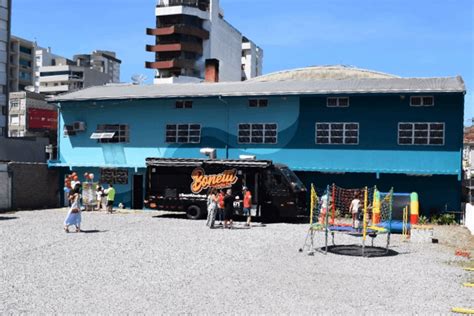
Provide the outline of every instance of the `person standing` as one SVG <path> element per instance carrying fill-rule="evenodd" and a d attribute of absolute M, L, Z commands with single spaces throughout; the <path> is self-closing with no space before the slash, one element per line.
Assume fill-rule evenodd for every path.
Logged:
<path fill-rule="evenodd" d="M 224 196 L 225 198 L 224 190 L 220 190 L 219 194 L 218 195 L 218 211 L 217 213 L 219 221 L 220 222 L 219 225 L 222 225 L 224 220 Z"/>
<path fill-rule="evenodd" d="M 100 211 L 105 205 L 104 206 L 102 202 L 103 200 L 103 196 L 104 192 L 103 188 L 99 185 L 98 184 L 96 191 L 96 195 L 97 211 Z"/>
<path fill-rule="evenodd" d="M 113 208 L 115 197 L 116 192 L 112 184 L 110 182 L 106 191 L 107 197 L 107 212 L 111 214 L 113 213 Z"/>
<path fill-rule="evenodd" d="M 71 206 L 64 222 L 64 231 L 69 234 L 69 226 L 76 226 L 76 232 L 80 232 L 81 218 L 81 207 L 80 198 L 81 200 L 80 189 L 81 185 L 80 182 L 76 182 L 73 184 L 73 188 L 70 192 L 69 199 Z"/>
<path fill-rule="evenodd" d="M 207 209 L 208 213 L 207 220 L 207 226 L 210 228 L 214 228 L 214 226 L 216 215 L 218 198 L 217 195 L 217 190 L 214 188 L 212 188 L 208 196 L 207 201 Z"/>
<path fill-rule="evenodd" d="M 224 228 L 228 228 L 231 229 L 233 225 L 233 218 L 234 208 L 233 204 L 235 200 L 234 196 L 232 194 L 232 190 L 228 189 L 224 198 Z"/>
<path fill-rule="evenodd" d="M 349 210 L 352 215 L 352 227 L 354 228 L 358 228 L 359 224 L 358 221 L 358 215 L 360 207 L 360 203 L 359 194 L 357 191 L 354 196 L 354 198 L 351 202 Z"/>
<path fill-rule="evenodd" d="M 246 226 L 250 226 L 251 222 L 251 213 L 252 201 L 252 197 L 251 193 L 245 185 L 243 188 L 243 210 L 244 216 L 247 216 L 247 221 L 245 225 Z"/>

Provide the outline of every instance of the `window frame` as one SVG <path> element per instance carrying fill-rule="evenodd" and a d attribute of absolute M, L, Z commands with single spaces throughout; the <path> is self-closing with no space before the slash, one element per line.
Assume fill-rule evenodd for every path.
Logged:
<path fill-rule="evenodd" d="M 201 144 L 202 136 L 202 124 L 198 123 L 167 123 L 165 126 L 165 143 L 170 144 Z M 199 140 L 200 141 L 196 142 L 191 141 L 191 137 L 198 137 L 195 135 L 191 135 L 192 130 L 193 131 L 197 131 L 197 129 L 191 129 L 192 124 L 193 125 L 198 125 L 199 127 Z M 170 136 L 167 134 L 173 130 L 168 130 L 169 125 L 170 126 L 175 126 L 175 129 L 176 133 L 174 137 L 175 137 L 175 141 L 173 142 L 168 141 L 168 138 L 173 136 Z M 187 125 L 187 136 L 182 136 L 178 135 L 179 129 L 179 125 Z M 181 137 L 187 137 L 188 141 L 186 142 L 180 142 L 179 139 Z"/>
<path fill-rule="evenodd" d="M 326 107 L 331 108 L 345 108 L 350 107 L 350 97 L 327 97 L 326 100 Z M 347 99 L 347 105 L 340 105 L 340 100 L 343 99 Z M 336 102 L 336 105 L 330 105 L 329 102 L 330 99 L 334 100 L 335 98 Z"/>
<path fill-rule="evenodd" d="M 397 144 L 400 146 L 445 146 L 446 132 L 446 123 L 444 122 L 398 122 L 397 137 Z M 415 124 L 426 124 L 428 125 L 427 134 L 428 134 L 427 139 L 427 143 L 425 144 L 419 144 L 415 143 L 416 136 L 415 135 Z M 443 131 L 442 144 L 432 144 L 430 143 L 431 135 L 430 137 L 431 128 L 431 124 L 442 124 L 443 126 Z M 411 144 L 405 143 L 400 143 L 400 125 L 402 124 L 411 124 L 412 126 L 412 136 L 410 136 L 412 140 Z M 439 139 L 441 137 L 434 137 L 435 139 Z M 401 137 L 404 138 L 409 138 L 407 137 Z M 420 138 L 422 137 L 417 137 Z"/>
<path fill-rule="evenodd" d="M 175 109 L 192 109 L 193 107 L 193 100 L 182 100 L 180 99 L 175 101 Z M 179 105 L 180 104 L 182 105 Z"/>
<path fill-rule="evenodd" d="M 98 124 L 95 133 L 114 133 L 114 136 L 111 138 L 101 138 L 97 139 L 97 143 L 106 144 L 130 143 L 130 128 L 129 124 Z M 113 129 L 110 127 L 118 127 L 118 129 Z"/>
<path fill-rule="evenodd" d="M 249 98 L 248 101 L 248 107 L 253 108 L 267 108 L 269 105 L 269 99 L 267 98 Z M 255 102 L 257 103 L 254 105 L 251 104 Z M 263 102 L 264 104 L 261 103 Z"/>
<path fill-rule="evenodd" d="M 360 123 L 358 122 L 315 122 L 315 144 L 318 145 L 323 145 L 356 146 L 360 144 Z M 340 137 L 338 136 L 332 136 L 331 134 L 331 130 L 332 132 L 331 124 L 343 124 L 342 133 L 342 143 L 332 143 L 331 140 L 332 137 Z M 328 124 L 329 126 L 328 133 L 330 134 L 326 137 L 328 138 L 328 143 L 318 143 L 318 129 L 318 124 Z M 348 125 L 349 124 L 353 124 L 357 125 L 357 142 L 355 143 L 346 143 L 346 137 L 350 138 L 354 138 L 354 136 L 347 136 L 345 135 L 346 131 L 346 125 Z M 322 136 L 319 137 L 320 139 Z"/>
<path fill-rule="evenodd" d="M 253 122 L 249 123 L 238 123 L 237 132 L 237 143 L 240 145 L 277 145 L 278 143 L 279 126 L 278 123 L 270 123 Z M 262 143 L 252 142 L 252 138 L 253 136 L 251 135 L 253 130 L 251 125 L 256 125 L 259 124 L 264 126 L 263 130 L 263 136 L 260 136 L 264 139 Z M 276 134 L 274 137 L 275 138 L 275 143 L 266 143 L 265 140 L 266 136 L 265 135 L 266 130 L 265 125 L 274 125 L 276 126 L 275 130 Z M 241 138 L 240 133 L 241 129 L 240 126 L 242 125 L 250 125 L 250 130 L 249 128 L 250 136 L 249 134 L 250 141 L 248 142 L 241 142 L 240 139 Z M 267 136 L 269 137 L 273 137 L 274 136 Z M 247 136 L 243 136 L 241 137 L 245 137 Z"/>
<path fill-rule="evenodd" d="M 435 106 L 435 100 L 434 95 L 419 95 L 421 96 L 415 95 L 417 96 L 410 96 L 410 106 L 413 107 L 428 107 Z M 427 104 L 429 105 L 424 104 L 424 98 L 431 98 L 432 100 L 432 104 Z M 413 99 L 415 98 L 420 98 L 420 104 L 418 105 L 413 104 Z"/>

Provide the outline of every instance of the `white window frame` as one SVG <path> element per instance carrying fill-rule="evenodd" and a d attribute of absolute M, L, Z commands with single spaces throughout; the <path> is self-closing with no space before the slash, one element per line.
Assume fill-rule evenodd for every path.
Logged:
<path fill-rule="evenodd" d="M 445 146 L 446 124 L 443 122 L 399 122 L 398 125 L 397 135 L 397 139 L 398 145 L 403 146 Z M 430 137 L 431 128 L 430 130 L 431 124 L 442 124 L 443 126 L 443 135 L 442 140 L 443 140 L 442 144 L 430 144 L 431 135 Z M 417 138 L 414 134 L 416 130 L 415 129 L 415 124 L 426 124 L 428 125 L 427 134 L 428 132 L 427 140 L 427 144 L 419 144 L 415 143 L 415 139 Z M 412 130 L 411 143 L 400 143 L 400 125 L 403 124 L 411 124 L 412 126 Z M 441 137 L 432 137 L 438 139 Z M 401 138 L 409 138 L 405 136 Z M 417 137 L 420 138 L 422 137 Z"/>
<path fill-rule="evenodd" d="M 415 107 L 430 107 L 435 105 L 435 99 L 433 95 L 424 95 L 422 96 L 411 96 L 410 99 L 410 106 Z M 433 102 L 432 104 L 425 105 L 423 101 L 424 98 L 432 98 Z M 413 99 L 416 98 L 420 98 L 420 104 L 418 105 L 414 105 L 413 103 Z"/>
<path fill-rule="evenodd" d="M 98 143 L 116 144 L 125 143 L 130 143 L 130 128 L 129 124 L 123 124 L 118 123 L 114 124 L 98 124 L 97 129 L 93 134 L 100 134 L 101 138 L 97 138 Z M 107 126 L 117 126 L 118 128 L 117 130 L 107 129 Z M 116 135 L 117 137 L 117 141 L 111 141 Z M 106 129 L 100 129 L 101 125 Z M 121 135 L 120 131 L 124 133 L 124 135 Z M 108 136 L 113 133 L 113 137 Z"/>
<path fill-rule="evenodd" d="M 165 143 L 170 144 L 199 144 L 201 143 L 202 131 L 202 125 L 199 123 L 167 123 L 165 126 Z M 176 127 L 175 132 L 176 130 L 176 135 L 174 136 L 176 141 L 172 142 L 169 142 L 167 138 L 172 136 L 168 136 L 168 126 L 172 126 L 173 125 Z M 199 141 L 190 141 L 191 137 L 198 137 L 194 135 L 190 135 L 191 131 L 197 131 L 197 129 L 191 129 L 192 124 L 193 125 L 198 125 L 199 127 Z M 187 125 L 187 136 L 179 136 L 178 133 L 179 129 L 179 125 Z M 180 142 L 179 139 L 181 137 L 187 137 L 187 142 Z"/>
<path fill-rule="evenodd" d="M 357 122 L 316 122 L 315 125 L 315 144 L 318 145 L 339 145 L 354 146 L 359 145 L 360 137 L 360 124 Z M 334 124 L 343 124 L 342 133 L 342 143 L 332 143 L 331 141 L 331 137 L 341 137 L 339 136 L 332 136 L 331 133 L 332 129 L 331 125 Z M 328 137 L 328 143 L 318 143 L 318 124 L 327 124 L 329 125 L 329 129 L 327 130 L 329 134 L 327 137 Z M 353 124 L 357 125 L 357 142 L 355 143 L 346 143 L 346 137 L 349 138 L 354 138 L 354 136 L 346 136 L 346 131 L 353 131 L 353 129 L 346 129 L 346 125 L 348 125 L 349 124 Z"/>
<path fill-rule="evenodd" d="M 345 108 L 350 106 L 350 98 L 348 97 L 327 97 L 326 100 L 326 105 L 327 107 L 336 108 Z M 347 105 L 340 105 L 340 100 L 343 99 L 347 99 Z M 330 105 L 329 102 L 330 99 L 335 100 L 336 100 L 336 105 Z"/>
<path fill-rule="evenodd" d="M 237 134 L 237 140 L 238 144 L 247 145 L 274 145 L 278 144 L 278 138 L 279 128 L 278 123 L 272 123 L 266 122 L 268 123 L 255 122 L 251 122 L 253 123 L 238 123 Z M 263 142 L 261 143 L 252 142 L 252 125 L 257 125 L 255 124 L 259 124 L 263 125 L 263 134 L 262 139 L 263 137 Z M 265 135 L 266 130 L 265 125 L 269 125 L 271 124 L 276 126 L 275 130 L 276 134 L 275 136 L 267 136 L 270 137 L 274 137 L 275 139 L 275 143 L 266 143 L 265 140 L 266 136 Z M 241 128 L 240 130 L 240 125 L 244 125 L 245 124 L 250 125 L 250 130 L 249 128 L 250 136 L 249 134 L 250 142 L 241 142 L 240 139 L 240 134 Z M 241 137 L 245 137 L 247 136 L 243 136 Z"/>

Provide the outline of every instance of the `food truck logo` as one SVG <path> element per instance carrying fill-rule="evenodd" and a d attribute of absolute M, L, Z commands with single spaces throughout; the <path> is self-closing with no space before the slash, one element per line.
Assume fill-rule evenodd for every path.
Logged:
<path fill-rule="evenodd" d="M 193 181 L 191 185 L 191 191 L 196 194 L 206 189 L 211 188 L 221 189 L 230 187 L 237 182 L 238 178 L 236 169 L 227 170 L 219 174 L 210 175 L 206 175 L 204 170 L 201 168 L 196 168 L 192 173 L 191 178 L 192 176 Z"/>

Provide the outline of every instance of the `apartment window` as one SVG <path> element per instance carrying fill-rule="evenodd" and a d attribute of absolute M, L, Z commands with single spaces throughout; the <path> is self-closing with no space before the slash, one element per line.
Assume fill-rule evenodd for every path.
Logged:
<path fill-rule="evenodd" d="M 349 98 L 347 97 L 328 97 L 327 100 L 327 107 L 348 107 L 349 105 Z"/>
<path fill-rule="evenodd" d="M 193 101 L 187 100 L 179 100 L 175 102 L 175 107 L 178 109 L 188 109 L 192 108 L 193 104 Z"/>
<path fill-rule="evenodd" d="M 433 122 L 401 122 L 398 126 L 398 145 L 444 145 L 445 129 L 445 123 Z"/>
<path fill-rule="evenodd" d="M 20 47 L 20 52 L 30 55 L 32 54 L 32 49 L 30 48 L 25 47 L 21 46 Z"/>
<path fill-rule="evenodd" d="M 171 143 L 188 144 L 190 143 L 197 144 L 201 142 L 201 124 L 166 124 L 166 143 Z"/>
<path fill-rule="evenodd" d="M 238 144 L 277 144 L 278 140 L 277 134 L 278 132 L 278 127 L 276 123 L 243 123 L 239 124 L 238 135 Z"/>
<path fill-rule="evenodd" d="M 249 99 L 249 107 L 259 107 L 257 108 L 263 107 L 267 107 L 268 105 L 268 99 Z"/>
<path fill-rule="evenodd" d="M 357 145 L 359 142 L 359 123 L 351 122 L 344 123 L 344 122 L 321 122 L 316 124 L 316 133 L 315 137 L 316 141 L 316 144 L 326 144 Z"/>
<path fill-rule="evenodd" d="M 124 124 L 101 124 L 103 125 L 98 125 L 96 130 L 91 137 L 93 139 L 97 139 L 98 143 L 129 143 L 129 126 Z"/>
<path fill-rule="evenodd" d="M 432 96 L 414 96 L 410 97 L 410 106 L 434 106 L 434 97 Z"/>

